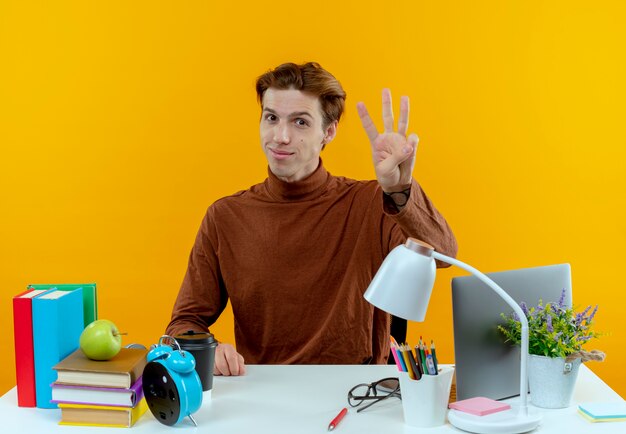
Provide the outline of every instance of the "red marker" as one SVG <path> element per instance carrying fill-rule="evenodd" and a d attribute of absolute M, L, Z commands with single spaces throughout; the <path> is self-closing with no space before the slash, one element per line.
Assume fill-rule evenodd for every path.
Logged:
<path fill-rule="evenodd" d="M 328 431 L 330 431 L 334 430 L 339 423 L 347 413 L 347 408 L 343 408 L 340 412 L 330 423 L 328 427 Z"/>

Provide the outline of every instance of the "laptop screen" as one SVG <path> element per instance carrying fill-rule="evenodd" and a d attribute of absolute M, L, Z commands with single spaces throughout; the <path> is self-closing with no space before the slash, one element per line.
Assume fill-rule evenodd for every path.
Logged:
<path fill-rule="evenodd" d="M 496 327 L 504 322 L 500 313 L 507 315 L 513 311 L 492 289 L 473 276 L 452 278 L 452 293 L 457 400 L 480 396 L 496 399 L 502 399 L 519 395 L 520 358 L 519 347 L 504 342 L 504 338 Z M 565 305 L 572 306 L 571 271 L 569 263 L 546 266 L 491 273 L 486 275 L 494 281 L 518 303 L 524 302 L 530 307 L 538 304 L 541 299 L 545 303 L 558 301 L 565 288 Z"/>

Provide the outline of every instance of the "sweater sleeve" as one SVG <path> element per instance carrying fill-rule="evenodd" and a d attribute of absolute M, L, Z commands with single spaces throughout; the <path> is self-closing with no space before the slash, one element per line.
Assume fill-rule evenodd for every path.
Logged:
<path fill-rule="evenodd" d="M 172 337 L 190 330 L 204 331 L 215 322 L 226 306 L 228 299 L 228 295 L 221 275 L 219 262 L 217 253 L 218 239 L 213 216 L 214 208 L 210 207 L 202 222 L 189 258 L 188 267 L 175 303 L 170 322 L 165 332 Z"/>
<path fill-rule="evenodd" d="M 413 237 L 432 245 L 436 251 L 455 258 L 458 248 L 456 239 L 444 217 L 439 213 L 418 183 L 413 178 L 409 198 L 406 205 L 398 212 L 392 200 L 381 192 L 383 199 L 383 211 L 395 224 L 390 227 L 386 237 L 389 242 L 388 251 L 405 242 L 407 237 Z M 437 267 L 444 268 L 451 265 L 436 260 Z"/>
<path fill-rule="evenodd" d="M 378 308 L 374 308 L 373 317 L 372 346 L 372 364 L 386 364 L 390 351 L 389 329 L 390 329 L 391 318 L 390 314 Z"/>

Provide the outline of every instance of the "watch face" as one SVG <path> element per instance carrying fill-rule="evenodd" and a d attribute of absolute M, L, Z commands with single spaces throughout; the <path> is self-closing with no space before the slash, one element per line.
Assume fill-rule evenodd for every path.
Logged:
<path fill-rule="evenodd" d="M 142 378 L 142 386 L 145 398 L 149 408 L 156 419 L 163 424 L 172 426 L 178 422 L 181 413 L 179 392 L 174 380 L 167 369 L 160 363 L 154 361 L 148 363 L 144 370 Z"/>

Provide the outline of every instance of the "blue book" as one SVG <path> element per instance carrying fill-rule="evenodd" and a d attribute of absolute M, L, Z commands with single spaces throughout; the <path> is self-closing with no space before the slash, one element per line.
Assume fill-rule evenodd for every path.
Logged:
<path fill-rule="evenodd" d="M 38 408 L 57 408 L 57 404 L 50 402 L 52 398 L 52 391 L 51 384 L 57 379 L 57 372 L 51 368 L 79 348 L 79 339 L 84 328 L 83 301 L 82 289 L 71 291 L 54 290 L 32 299 L 33 342 L 35 374 L 36 400 Z"/>

